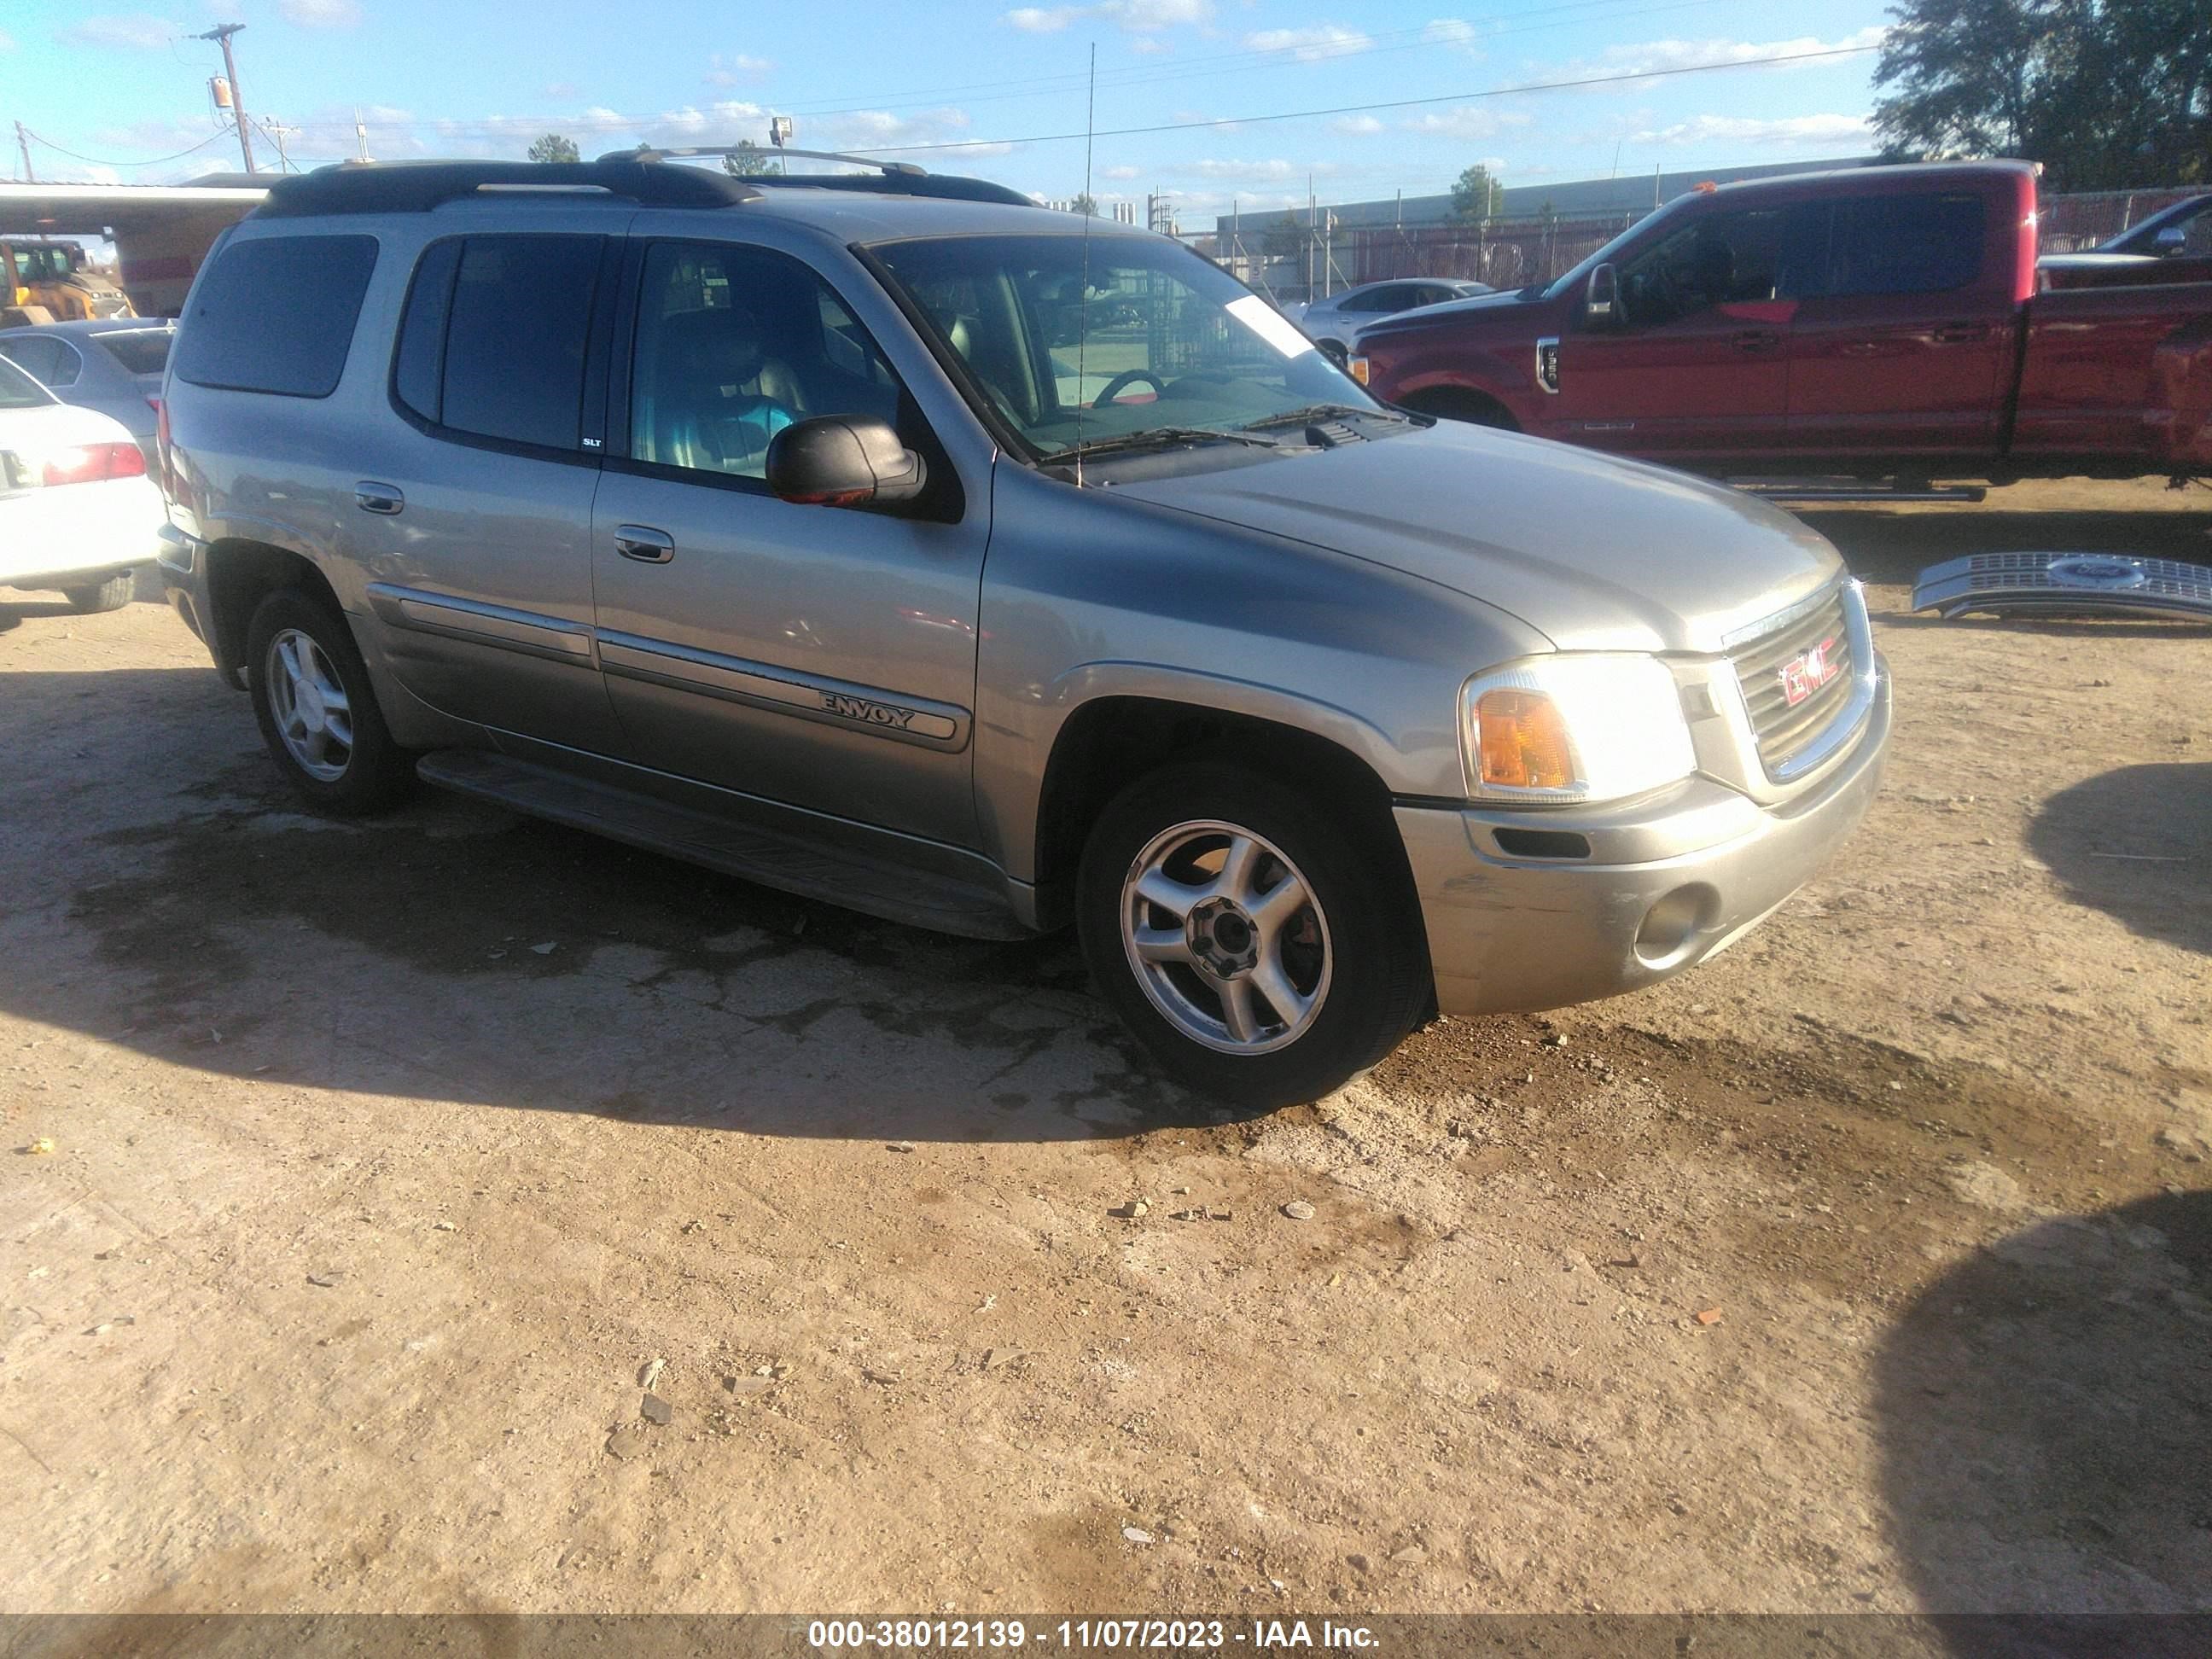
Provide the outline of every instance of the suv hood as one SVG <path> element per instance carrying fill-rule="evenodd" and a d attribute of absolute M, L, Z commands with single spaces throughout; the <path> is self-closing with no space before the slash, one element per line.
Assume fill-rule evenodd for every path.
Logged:
<path fill-rule="evenodd" d="M 1544 441 L 1447 422 L 1431 428 L 1248 465 L 1112 485 L 1118 492 L 1153 504 L 1331 550 L 1413 574 L 1511 613 L 1563 648 L 1719 653 L 1724 637 L 1835 580 L 1843 562 L 1825 538 L 1770 505 L 1682 473 Z"/>

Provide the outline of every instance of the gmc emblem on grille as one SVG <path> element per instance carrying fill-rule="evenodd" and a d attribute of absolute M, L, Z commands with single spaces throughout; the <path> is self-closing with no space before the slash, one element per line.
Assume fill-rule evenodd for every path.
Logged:
<path fill-rule="evenodd" d="M 872 726 L 904 731 L 915 718 L 916 711 L 836 693 L 825 692 L 822 694 L 824 708 L 842 717 Z"/>
<path fill-rule="evenodd" d="M 1784 663 L 1778 671 L 1787 705 L 1794 708 L 1834 679 L 1842 671 L 1842 665 L 1830 658 L 1837 640 L 1832 635 L 1808 650 Z"/>

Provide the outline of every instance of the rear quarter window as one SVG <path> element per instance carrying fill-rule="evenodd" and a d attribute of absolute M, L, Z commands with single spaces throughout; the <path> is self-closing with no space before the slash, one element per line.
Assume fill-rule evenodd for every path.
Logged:
<path fill-rule="evenodd" d="M 174 368 L 179 379 L 198 386 L 315 398 L 330 396 L 341 379 L 379 247 L 374 236 L 273 236 L 231 242 L 197 286 L 178 331 Z"/>
<path fill-rule="evenodd" d="M 164 369 L 173 338 L 167 330 L 134 330 L 102 333 L 93 337 L 100 346 L 130 374 L 158 374 Z"/>
<path fill-rule="evenodd" d="M 1945 292 L 1972 285 L 1982 273 L 1985 235 L 1985 204 L 1979 195 L 1929 193 L 1848 198 L 1837 204 L 1828 293 L 1833 297 Z"/>

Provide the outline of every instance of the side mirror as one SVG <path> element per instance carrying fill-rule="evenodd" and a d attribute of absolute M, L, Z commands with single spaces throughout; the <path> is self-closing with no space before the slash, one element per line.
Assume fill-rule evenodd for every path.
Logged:
<path fill-rule="evenodd" d="M 885 421 L 863 416 L 825 416 L 798 422 L 774 436 L 766 455 L 765 475 L 770 491 L 782 500 L 797 504 L 852 507 L 908 501 L 921 493 L 927 472 L 921 457 L 904 447 L 894 429 Z"/>
<path fill-rule="evenodd" d="M 2188 235 L 2187 227 L 2180 225 L 2170 225 L 2160 228 L 2154 239 L 2154 244 L 2161 254 L 2178 254 L 2185 250 Z"/>
<path fill-rule="evenodd" d="M 1621 326 L 1626 319 L 1620 301 L 1618 269 L 1609 263 L 1600 264 L 1591 270 L 1587 283 L 1583 308 L 1585 324 L 1595 329 L 1611 329 Z"/>

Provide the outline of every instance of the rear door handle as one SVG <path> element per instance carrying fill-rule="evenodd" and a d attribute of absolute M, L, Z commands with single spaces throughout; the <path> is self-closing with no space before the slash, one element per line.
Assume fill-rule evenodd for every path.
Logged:
<path fill-rule="evenodd" d="M 1960 343 L 1978 342 L 1986 338 L 1990 331 L 1986 325 L 1966 323 L 1954 323 L 1938 327 L 1932 336 L 1936 342 L 1945 343 Z"/>
<path fill-rule="evenodd" d="M 357 507 L 363 511 L 381 515 L 396 515 L 401 512 L 404 504 L 404 494 L 397 486 L 375 481 L 363 480 L 356 483 L 355 494 Z"/>
<path fill-rule="evenodd" d="M 673 538 L 666 532 L 654 527 L 629 524 L 617 526 L 614 534 L 615 548 L 623 556 L 643 562 L 666 563 L 672 559 L 674 549 Z"/>
<path fill-rule="evenodd" d="M 1779 343 L 1780 335 L 1770 331 L 1753 330 L 1741 331 L 1731 337 L 1731 343 L 1740 349 L 1749 352 L 1759 352 L 1771 349 Z"/>

